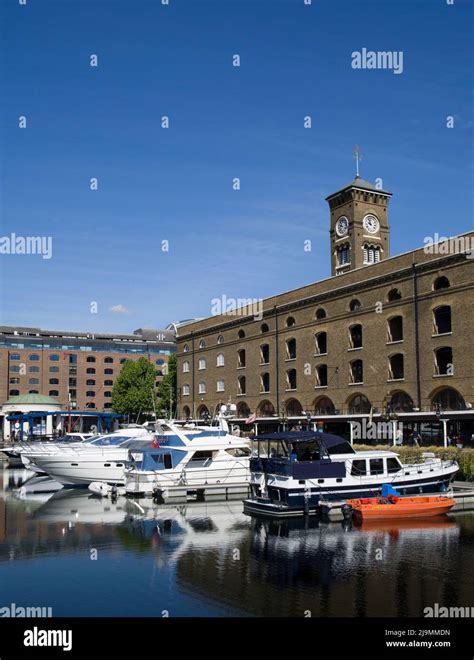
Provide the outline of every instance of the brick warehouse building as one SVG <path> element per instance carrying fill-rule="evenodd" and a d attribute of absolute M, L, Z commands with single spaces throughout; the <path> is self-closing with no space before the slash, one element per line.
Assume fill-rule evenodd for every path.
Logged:
<path fill-rule="evenodd" d="M 158 384 L 163 374 L 163 369 L 171 353 L 175 351 L 175 330 L 138 329 L 132 334 L 90 334 L 82 332 L 63 332 L 42 330 L 38 328 L 0 326 L 0 403 L 12 397 L 31 393 L 50 396 L 58 400 L 64 409 L 68 408 L 70 398 L 71 409 L 98 411 L 106 411 L 111 409 L 112 388 L 125 360 L 136 360 L 144 356 L 156 366 L 156 380 Z"/>
<path fill-rule="evenodd" d="M 334 424 L 329 430 L 343 431 L 351 419 L 392 416 L 411 421 L 439 424 L 446 436 L 448 420 L 469 439 L 473 431 L 474 359 L 471 335 L 474 307 L 474 259 L 469 258 L 469 248 L 474 245 L 474 232 L 465 234 L 447 246 L 439 244 L 430 252 L 422 248 L 393 257 L 389 256 L 388 203 L 392 195 L 357 177 L 351 183 L 329 197 L 332 277 L 264 300 L 262 319 L 254 318 L 248 311 L 211 317 L 179 329 L 177 340 L 178 374 L 178 414 L 184 418 L 214 414 L 219 405 L 231 402 L 237 405 L 236 421 L 242 422 L 250 413 L 256 413 L 260 425 L 278 419 L 282 422 L 308 418 Z"/>

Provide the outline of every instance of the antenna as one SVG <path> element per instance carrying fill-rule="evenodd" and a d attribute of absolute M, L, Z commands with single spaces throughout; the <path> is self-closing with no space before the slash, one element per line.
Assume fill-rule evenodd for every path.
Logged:
<path fill-rule="evenodd" d="M 362 160 L 363 159 L 361 153 L 360 155 L 359 145 L 357 144 L 356 143 L 353 156 L 356 162 L 356 178 L 360 176 L 359 165 Z"/>

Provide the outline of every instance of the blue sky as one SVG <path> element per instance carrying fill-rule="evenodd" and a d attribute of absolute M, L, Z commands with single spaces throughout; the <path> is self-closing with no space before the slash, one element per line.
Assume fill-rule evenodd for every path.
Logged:
<path fill-rule="evenodd" d="M 1 322 L 50 328 L 127 332 L 143 326 L 160 327 L 178 319 L 210 315 L 212 298 L 223 296 L 239 298 L 264 297 L 330 276 L 329 215 L 324 197 L 354 178 L 353 147 L 358 142 L 364 158 L 360 174 L 371 182 L 381 176 L 385 188 L 393 192 L 390 210 L 392 255 L 423 245 L 424 236 L 461 233 L 472 228 L 472 2 L 460 0 L 449 6 L 442 0 L 314 0 L 310 7 L 301 0 L 172 0 L 164 7 L 159 0 L 28 0 L 25 7 L 12 0 L 2 0 L 1 143 L 1 235 L 52 236 L 54 256 L 48 261 L 36 255 L 0 255 L 2 283 Z M 399 76 L 388 70 L 353 70 L 350 54 L 362 49 L 404 52 L 404 70 Z M 170 129 L 161 129 L 161 115 L 170 116 Z M 90 177 L 98 177 L 99 190 L 89 190 Z M 312 115 L 312 129 L 302 128 L 305 115 Z M 18 128 L 18 116 L 27 116 L 27 129 Z M 90 54 L 98 54 L 98 68 L 89 66 Z M 232 190 L 233 177 L 241 178 L 241 191 Z M 233 54 L 241 55 L 241 67 L 232 67 Z M 446 128 L 446 116 L 455 116 L 454 129 Z M 312 252 L 303 251 L 304 240 L 312 240 Z M 169 253 L 161 250 L 162 240 L 169 240 Z"/>

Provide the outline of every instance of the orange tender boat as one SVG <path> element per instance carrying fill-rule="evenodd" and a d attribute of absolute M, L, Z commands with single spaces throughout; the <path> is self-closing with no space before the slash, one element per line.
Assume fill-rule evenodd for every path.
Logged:
<path fill-rule="evenodd" d="M 444 496 L 427 496 L 405 497 L 390 496 L 386 498 L 379 497 L 371 498 L 347 500 L 347 504 L 351 506 L 355 517 L 364 520 L 370 521 L 375 520 L 423 518 L 446 514 L 456 503 L 454 499 Z"/>

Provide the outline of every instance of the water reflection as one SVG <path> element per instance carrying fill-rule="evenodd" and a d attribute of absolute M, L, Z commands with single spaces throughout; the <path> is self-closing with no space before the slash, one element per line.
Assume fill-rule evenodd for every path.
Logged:
<path fill-rule="evenodd" d="M 81 569 L 82 584 L 57 594 L 56 615 L 81 613 L 96 615 L 150 615 L 150 605 L 172 609 L 175 615 L 235 614 L 249 616 L 302 616 L 309 611 L 314 616 L 419 616 L 428 604 L 471 606 L 474 582 L 470 568 L 474 543 L 474 515 L 468 514 L 424 521 L 372 523 L 357 527 L 341 523 L 321 523 L 316 520 L 279 522 L 253 519 L 243 515 L 241 502 L 190 503 L 183 505 L 157 505 L 149 499 L 133 500 L 120 497 L 114 502 L 91 495 L 87 490 L 63 489 L 53 492 L 28 492 L 29 472 L 3 471 L 3 489 L 0 493 L 0 563 L 14 559 L 42 561 L 59 555 L 71 558 L 66 568 L 60 562 L 53 563 L 55 583 L 68 577 L 61 572 Z M 107 562 L 93 567 L 84 560 L 91 547 L 107 553 Z M 51 573 L 42 574 L 40 562 L 35 578 L 39 592 L 51 590 Z M 75 595 L 78 588 L 103 595 L 82 604 Z M 0 589 L 0 596 L 14 599 L 21 580 L 21 572 L 5 596 L 6 587 Z M 48 489 L 51 485 L 38 481 L 39 486 Z"/>

